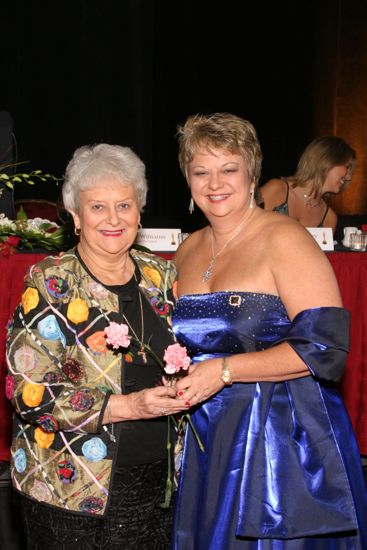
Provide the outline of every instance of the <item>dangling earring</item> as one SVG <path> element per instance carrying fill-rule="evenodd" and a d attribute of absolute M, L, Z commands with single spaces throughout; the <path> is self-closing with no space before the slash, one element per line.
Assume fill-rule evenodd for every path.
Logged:
<path fill-rule="evenodd" d="M 74 227 L 74 231 L 75 235 L 79 237 L 80 236 L 80 232 L 81 232 L 80 228 Z"/>
<path fill-rule="evenodd" d="M 193 213 L 195 204 L 192 197 L 191 197 L 189 205 L 189 213 L 191 214 Z"/>
<path fill-rule="evenodd" d="M 250 201 L 249 208 L 252 209 L 253 209 L 254 205 L 254 191 L 253 189 L 250 193 Z"/>

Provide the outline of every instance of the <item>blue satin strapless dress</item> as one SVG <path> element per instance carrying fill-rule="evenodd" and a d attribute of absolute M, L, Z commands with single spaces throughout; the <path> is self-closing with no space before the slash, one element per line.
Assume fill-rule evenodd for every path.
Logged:
<path fill-rule="evenodd" d="M 280 299 L 274 295 L 240 292 L 220 292 L 212 294 L 186 295 L 178 300 L 172 325 L 179 342 L 186 347 L 194 363 L 220 356 L 263 350 L 286 340 L 304 360 L 313 376 L 285 382 L 236 383 L 227 387 L 192 411 L 192 419 L 206 452 L 201 452 L 192 431 L 187 431 L 176 507 L 172 548 L 176 550 L 322 550 L 367 550 L 367 497 L 358 449 L 347 413 L 334 384 L 342 374 L 348 349 L 349 315 L 345 309 L 326 307 L 303 311 L 291 322 Z"/>

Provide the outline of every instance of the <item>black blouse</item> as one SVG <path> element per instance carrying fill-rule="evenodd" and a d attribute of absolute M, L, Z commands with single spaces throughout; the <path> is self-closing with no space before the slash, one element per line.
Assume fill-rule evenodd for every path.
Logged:
<path fill-rule="evenodd" d="M 139 353 L 142 347 L 135 342 L 134 333 L 141 342 L 142 332 L 142 323 L 141 319 L 143 314 L 144 338 L 144 343 L 150 347 L 163 363 L 164 349 L 173 342 L 166 331 L 164 326 L 153 309 L 139 290 L 140 273 L 137 267 L 134 274 L 129 282 L 123 285 L 106 287 L 111 291 L 117 293 L 119 297 L 120 312 L 125 318 L 121 321 L 131 326 L 129 333 L 134 337 L 125 355 L 125 368 L 122 383 L 123 393 L 127 394 L 160 385 L 163 373 L 162 369 L 146 349 L 144 354 Z M 126 421 L 119 423 L 120 434 L 117 461 L 117 465 L 142 464 L 164 459 L 167 455 L 166 447 L 167 439 L 167 417 L 144 420 Z M 140 305 L 139 292 L 141 297 L 141 309 Z"/>
<path fill-rule="evenodd" d="M 124 367 L 121 375 L 122 393 L 126 394 L 161 385 L 164 372 L 146 349 L 144 354 L 140 354 L 141 346 L 135 342 L 136 337 L 140 342 L 142 338 L 142 315 L 143 317 L 143 340 L 154 352 L 160 359 L 163 365 L 164 351 L 168 345 L 172 344 L 172 339 L 161 320 L 138 287 L 141 277 L 138 267 L 135 263 L 135 271 L 132 277 L 125 285 L 103 285 L 110 291 L 118 295 L 121 318 L 120 322 L 129 325 L 129 334 L 132 338 L 131 344 L 124 352 Z M 119 443 L 116 466 L 139 464 L 145 464 L 167 458 L 167 428 L 168 416 L 154 419 L 127 421 L 115 423 L 115 431 L 119 438 Z M 79 260 L 91 276 L 101 284 L 90 272 L 78 253 Z M 141 298 L 141 308 L 139 294 Z"/>

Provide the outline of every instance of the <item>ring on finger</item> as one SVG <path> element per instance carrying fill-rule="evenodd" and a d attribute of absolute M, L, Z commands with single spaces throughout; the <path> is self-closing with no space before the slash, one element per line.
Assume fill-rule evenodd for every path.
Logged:
<path fill-rule="evenodd" d="M 163 407 L 160 409 L 161 415 L 165 415 L 166 412 L 164 408 Z"/>

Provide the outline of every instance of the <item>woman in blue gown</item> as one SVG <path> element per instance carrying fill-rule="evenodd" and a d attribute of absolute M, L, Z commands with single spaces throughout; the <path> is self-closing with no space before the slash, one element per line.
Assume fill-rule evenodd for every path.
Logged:
<path fill-rule="evenodd" d="M 255 204 L 262 157 L 255 130 L 249 122 L 228 113 L 191 116 L 179 130 L 180 166 L 189 184 L 193 202 L 205 213 L 209 224 L 186 239 L 177 252 L 178 280 L 178 299 L 173 324 L 178 341 L 187 347 L 193 362 L 188 376 L 177 382 L 177 395 L 191 405 L 192 421 L 204 446 L 202 453 L 191 430 L 187 431 L 177 498 L 172 548 L 176 550 L 361 550 L 367 548 L 367 498 L 358 449 L 346 410 L 335 386 L 342 374 L 348 349 L 349 315 L 343 307 L 334 273 L 326 257 L 307 231 L 296 221 L 273 212 L 265 212 Z"/>

